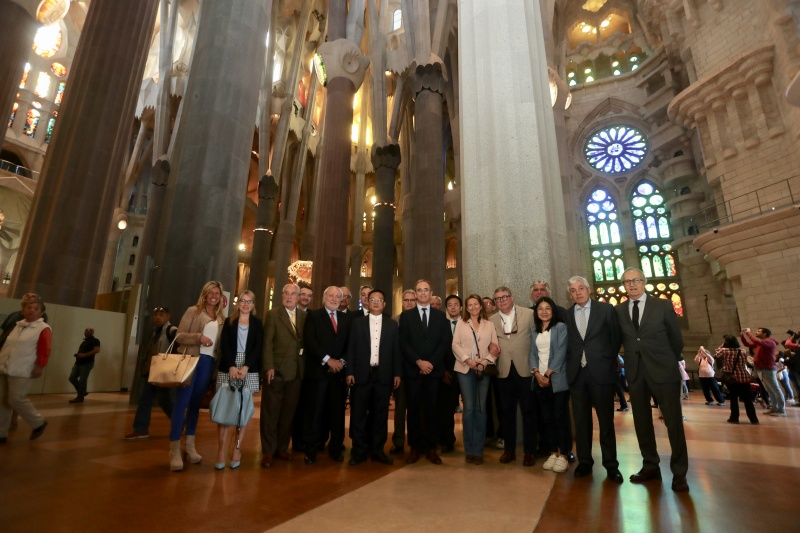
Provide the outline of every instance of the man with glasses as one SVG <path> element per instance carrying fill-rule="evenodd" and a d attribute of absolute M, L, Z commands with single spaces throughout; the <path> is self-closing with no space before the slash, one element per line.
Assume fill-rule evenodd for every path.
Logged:
<path fill-rule="evenodd" d="M 444 375 L 445 355 L 451 350 L 452 338 L 450 327 L 444 312 L 433 308 L 431 304 L 432 293 L 430 283 L 426 280 L 419 280 L 415 285 L 417 305 L 401 314 L 399 327 L 400 333 L 400 346 L 403 354 L 406 394 L 408 405 L 408 433 L 411 450 L 406 462 L 410 464 L 416 463 L 424 452 L 431 463 L 439 465 L 442 461 L 437 453 L 438 421 L 435 409 L 437 402 L 440 381 Z"/>
<path fill-rule="evenodd" d="M 494 298 L 499 311 L 490 318 L 495 327 L 500 346 L 490 345 L 490 352 L 497 358 L 499 403 L 504 442 L 504 451 L 500 458 L 501 463 L 506 464 L 516 460 L 517 410 L 518 404 L 522 415 L 523 449 L 523 466 L 532 467 L 535 461 L 537 425 L 536 405 L 532 390 L 532 376 L 528 364 L 531 346 L 531 329 L 534 325 L 533 312 L 530 308 L 515 306 L 513 296 L 509 287 L 501 286 L 494 291 Z"/>
<path fill-rule="evenodd" d="M 394 423 L 394 428 L 392 436 L 392 441 L 393 445 L 390 450 L 390 454 L 403 454 L 406 434 L 406 414 L 407 404 L 406 400 L 405 387 L 401 386 L 393 390 L 395 400 Z M 417 302 L 416 297 L 416 292 L 412 289 L 406 289 L 402 295 L 402 310 L 406 311 L 415 307 Z M 401 313 L 399 313 L 392 318 L 399 325 Z"/>
<path fill-rule="evenodd" d="M 307 313 L 299 312 L 298 304 L 300 289 L 297 285 L 288 284 L 283 287 L 281 305 L 274 307 L 266 313 L 264 348 L 262 367 L 264 371 L 264 383 L 261 406 L 260 428 L 261 434 L 262 456 L 261 467 L 270 469 L 274 458 L 289 461 L 293 458 L 288 450 L 289 440 L 292 435 L 293 421 L 300 396 L 305 367 L 303 355 L 303 335 Z"/>
<path fill-rule="evenodd" d="M 624 271 L 622 280 L 628 295 L 628 300 L 616 306 L 623 337 L 625 366 L 633 412 L 634 425 L 643 461 L 641 470 L 630 477 L 632 483 L 641 483 L 661 479 L 652 414 L 649 402 L 652 396 L 658 403 L 666 425 L 672 453 L 670 465 L 673 476 L 672 490 L 678 492 L 689 492 L 686 476 L 688 465 L 688 455 L 684 431 L 680 393 L 681 375 L 678 368 L 678 363 L 683 347 L 682 335 L 677 316 L 670 301 L 648 296 L 645 291 L 647 279 L 641 270 L 631 267 Z"/>
<path fill-rule="evenodd" d="M 617 379 L 617 357 L 621 341 L 621 335 L 617 313 L 611 304 L 592 300 L 588 281 L 582 276 L 573 276 L 568 281 L 568 290 L 574 304 L 566 313 L 566 322 L 568 329 L 567 374 L 574 415 L 578 464 L 573 475 L 577 478 L 591 475 L 594 462 L 592 457 L 593 407 L 597 416 L 602 463 L 607 472 L 607 479 L 615 483 L 623 483 L 617 458 L 614 418 L 614 392 Z"/>
<path fill-rule="evenodd" d="M 345 358 L 347 362 L 345 369 L 347 383 L 352 389 L 351 415 L 350 421 L 353 444 L 349 465 L 354 466 L 366 461 L 367 455 L 374 461 L 389 465 L 394 461 L 384 453 L 384 446 L 387 438 L 388 414 L 391 391 L 398 388 L 401 380 L 402 362 L 399 345 L 398 326 L 392 319 L 382 314 L 385 306 L 385 297 L 382 291 L 374 289 L 361 301 L 368 304 L 369 315 L 353 319 Z"/>

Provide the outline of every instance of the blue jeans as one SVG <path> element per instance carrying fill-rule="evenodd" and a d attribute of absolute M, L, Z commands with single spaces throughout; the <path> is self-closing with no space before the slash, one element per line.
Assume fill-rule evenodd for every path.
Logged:
<path fill-rule="evenodd" d="M 147 433 L 150 424 L 152 407 L 154 398 L 157 398 L 160 406 L 168 418 L 171 418 L 173 407 L 173 403 L 171 395 L 171 389 L 156 386 L 147 382 L 145 377 L 133 424 L 134 431 L 141 433 Z"/>
<path fill-rule="evenodd" d="M 82 365 L 74 364 L 71 371 L 69 378 L 70 383 L 73 385 L 77 392 L 78 397 L 82 398 L 87 395 L 87 381 L 90 373 L 94 366 L 94 362 Z"/>
<path fill-rule="evenodd" d="M 770 398 L 772 410 L 783 413 L 785 410 L 785 399 L 783 393 L 780 388 L 776 375 L 776 370 L 759 370 L 762 383 Z"/>
<path fill-rule="evenodd" d="M 486 431 L 487 416 L 486 409 L 486 401 L 490 380 L 489 376 L 483 376 L 480 380 L 472 369 L 466 374 L 456 373 L 459 383 L 464 405 L 462 415 L 465 455 L 482 457 Z"/>
<path fill-rule="evenodd" d="M 170 441 L 180 440 L 184 423 L 187 437 L 195 435 L 202 399 L 207 389 L 216 365 L 214 358 L 205 354 L 201 354 L 190 386 L 178 389 L 171 421 Z"/>

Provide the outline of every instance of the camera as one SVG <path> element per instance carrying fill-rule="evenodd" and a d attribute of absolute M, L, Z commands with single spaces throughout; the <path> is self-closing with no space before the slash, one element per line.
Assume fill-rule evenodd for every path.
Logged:
<path fill-rule="evenodd" d="M 799 334 L 795 331 L 791 329 L 789 329 L 788 331 L 787 329 L 787 334 L 793 336 L 793 337 L 797 337 L 798 335 Z"/>

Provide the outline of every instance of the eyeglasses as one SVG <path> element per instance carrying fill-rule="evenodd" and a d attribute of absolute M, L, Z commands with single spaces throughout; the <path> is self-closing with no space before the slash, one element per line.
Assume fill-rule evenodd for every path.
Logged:
<path fill-rule="evenodd" d="M 341 298 L 346 299 L 351 299 L 352 297 L 352 295 L 348 294 L 346 294 Z"/>
<path fill-rule="evenodd" d="M 406 303 L 416 303 L 416 299 L 403 299 L 403 302 Z"/>
<path fill-rule="evenodd" d="M 369 301 L 370 302 L 372 303 L 375 302 L 383 303 L 384 301 L 383 299 L 379 298 L 370 298 Z"/>
<path fill-rule="evenodd" d="M 635 279 L 623 280 L 622 282 L 623 284 L 628 285 L 636 285 L 636 284 L 645 282 L 646 281 L 642 278 L 633 278 Z"/>
<path fill-rule="evenodd" d="M 244 304 L 253 304 L 253 300 L 244 299 L 240 299 L 239 302 L 239 303 Z"/>
<path fill-rule="evenodd" d="M 501 296 L 496 296 L 495 299 L 496 302 L 502 302 L 512 297 L 511 295 L 503 295 Z"/>

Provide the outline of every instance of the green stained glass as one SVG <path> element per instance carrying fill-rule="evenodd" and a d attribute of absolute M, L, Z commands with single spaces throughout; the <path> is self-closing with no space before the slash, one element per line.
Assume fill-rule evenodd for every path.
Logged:
<path fill-rule="evenodd" d="M 601 244 L 609 244 L 610 240 L 609 237 L 608 226 L 604 223 L 600 223 L 599 225 L 600 239 Z"/>
<path fill-rule="evenodd" d="M 677 271 L 674 258 L 672 254 L 667 254 L 664 258 L 666 273 L 667 276 L 673 277 L 677 275 Z"/>
<path fill-rule="evenodd" d="M 664 272 L 664 267 L 660 256 L 656 256 L 652 257 L 653 269 L 655 277 L 664 277 L 665 273 Z"/>
<path fill-rule="evenodd" d="M 604 279 L 603 273 L 603 269 L 600 261 L 596 260 L 593 264 L 594 270 L 595 281 L 603 281 Z"/>
<path fill-rule="evenodd" d="M 616 277 L 616 279 L 622 279 L 623 273 L 625 269 L 624 264 L 621 258 L 617 258 L 615 261 Z"/>
<path fill-rule="evenodd" d="M 641 258 L 641 264 L 642 270 L 645 275 L 645 277 L 652 277 L 652 272 L 650 260 L 648 257 L 644 256 L 642 257 Z"/>
<path fill-rule="evenodd" d="M 607 280 L 611 280 L 615 279 L 613 265 L 610 259 L 608 259 L 604 261 L 604 267 L 605 275 Z"/>
<path fill-rule="evenodd" d="M 595 245 L 597 245 L 601 243 L 599 241 L 597 228 L 595 225 L 591 225 L 589 229 L 590 239 L 590 244 Z"/>

